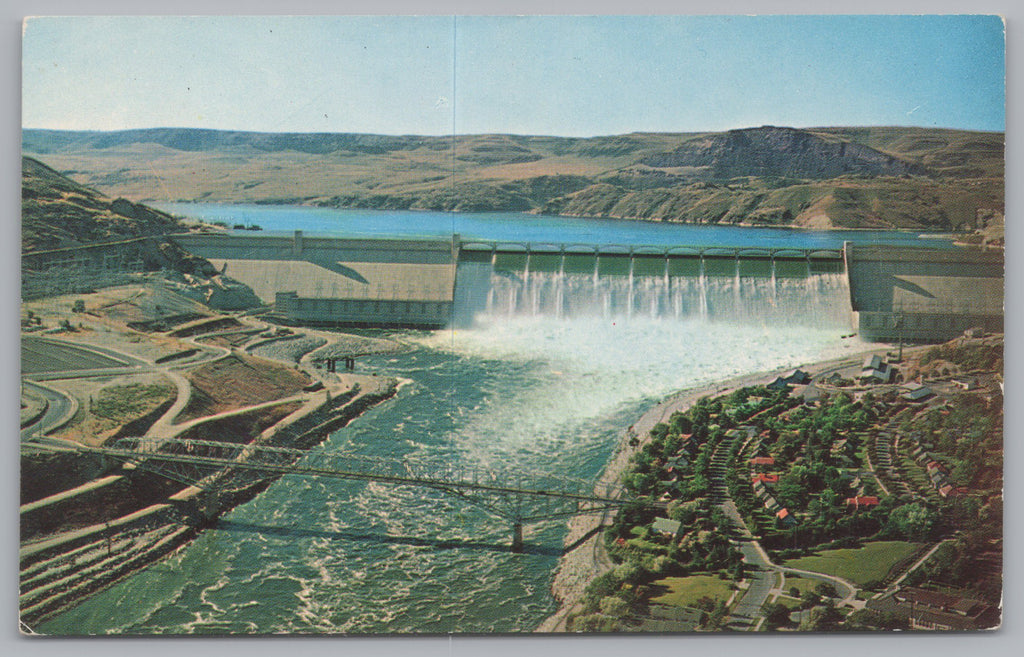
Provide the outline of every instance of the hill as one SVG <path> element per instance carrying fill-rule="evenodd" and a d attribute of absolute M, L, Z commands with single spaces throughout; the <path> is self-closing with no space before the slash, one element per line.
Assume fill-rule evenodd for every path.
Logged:
<path fill-rule="evenodd" d="M 1003 134 L 920 128 L 790 128 L 765 126 L 721 133 L 637 133 L 605 137 L 579 138 L 491 134 L 448 137 L 313 133 L 264 133 L 166 128 L 115 132 L 23 131 L 23 149 L 80 182 L 135 200 L 306 204 L 331 207 L 460 211 L 518 211 L 685 222 L 829 227 L 973 230 L 1004 210 Z"/>
<path fill-rule="evenodd" d="M 33 158 L 22 157 L 22 250 L 28 252 L 150 235 L 160 235 L 180 230 L 178 220 L 165 213 L 119 198 L 112 200 L 97 191 L 74 182 Z"/>

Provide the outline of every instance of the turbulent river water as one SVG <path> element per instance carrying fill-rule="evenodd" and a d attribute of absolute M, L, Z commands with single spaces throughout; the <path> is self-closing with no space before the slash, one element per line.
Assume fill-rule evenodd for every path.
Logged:
<path fill-rule="evenodd" d="M 458 328 L 434 332 L 404 331 L 390 334 L 412 347 L 403 354 L 358 359 L 358 370 L 407 379 L 397 398 L 376 408 L 335 433 L 318 449 L 508 472 L 538 472 L 592 479 L 600 473 L 626 427 L 643 411 L 673 391 L 745 373 L 799 365 L 847 353 L 857 346 L 840 336 L 850 332 L 847 291 L 843 277 L 829 272 L 749 278 L 700 275 L 683 280 L 667 277 L 496 271 L 489 262 L 460 266 L 458 285 L 474 299 L 472 316 Z M 37 628 L 46 633 L 173 633 L 278 632 L 419 633 L 530 631 L 557 608 L 549 590 L 566 532 L 564 519 L 526 526 L 526 551 L 511 554 L 509 523 L 435 491 L 370 483 L 285 476 L 251 502 L 235 508 L 183 550 L 104 591 Z M 258 208 L 254 215 L 222 214 L 242 222 L 268 224 L 273 208 Z M 605 233 L 606 243 L 650 238 Z M 209 218 L 210 205 L 189 212 Z M 303 227 L 280 219 L 281 230 Z M 903 234 L 891 234 L 895 242 L 911 239 Z"/>

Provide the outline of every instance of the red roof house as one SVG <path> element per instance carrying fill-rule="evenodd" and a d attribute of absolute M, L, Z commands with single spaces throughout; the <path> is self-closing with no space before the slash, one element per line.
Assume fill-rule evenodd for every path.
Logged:
<path fill-rule="evenodd" d="M 875 496 L 856 496 L 858 497 L 847 498 L 844 503 L 848 506 L 852 506 L 856 508 L 875 506 L 879 504 L 879 498 Z"/>
<path fill-rule="evenodd" d="M 796 524 L 796 520 L 787 508 L 782 508 L 775 514 L 781 523 L 782 522 L 786 527 L 791 527 Z"/>
<path fill-rule="evenodd" d="M 760 465 L 763 466 L 771 466 L 775 464 L 774 458 L 769 456 L 770 457 L 755 457 L 749 460 L 749 464 L 756 466 Z"/>
<path fill-rule="evenodd" d="M 778 483 L 779 479 L 779 474 L 771 474 L 757 473 L 752 476 L 752 480 L 754 483 L 759 482 L 774 484 Z"/>

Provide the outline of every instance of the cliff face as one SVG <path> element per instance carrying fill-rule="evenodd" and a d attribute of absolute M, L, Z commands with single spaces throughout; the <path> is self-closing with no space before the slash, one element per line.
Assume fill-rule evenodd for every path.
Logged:
<path fill-rule="evenodd" d="M 924 175 L 928 173 L 925 168 L 857 143 L 838 140 L 828 140 L 806 131 L 790 128 L 766 126 L 758 128 L 730 131 L 688 141 L 672 151 L 643 158 L 640 163 L 657 168 L 682 167 L 697 167 L 703 169 L 699 176 L 711 179 L 726 179 L 750 176 L 771 176 L 821 180 L 850 174 L 872 176 Z"/>

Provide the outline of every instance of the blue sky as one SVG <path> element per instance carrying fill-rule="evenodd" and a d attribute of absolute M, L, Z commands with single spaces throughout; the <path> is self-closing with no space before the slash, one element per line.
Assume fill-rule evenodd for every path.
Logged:
<path fill-rule="evenodd" d="M 165 126 L 272 131 L 434 134 L 494 132 L 582 136 L 648 131 L 703 131 L 770 124 L 797 126 L 908 125 L 1002 131 L 1005 125 L 1003 24 L 998 17 L 945 16 L 509 17 L 80 17 L 31 19 L 25 27 L 23 46 L 23 126 L 40 128 L 108 130 Z"/>

